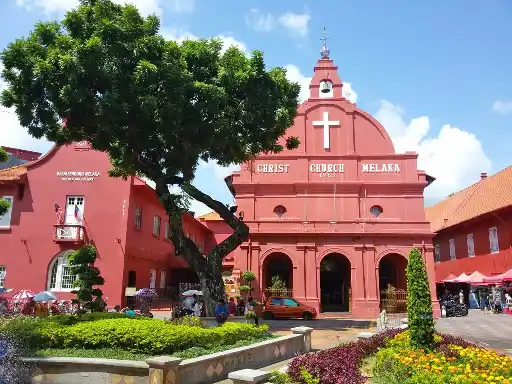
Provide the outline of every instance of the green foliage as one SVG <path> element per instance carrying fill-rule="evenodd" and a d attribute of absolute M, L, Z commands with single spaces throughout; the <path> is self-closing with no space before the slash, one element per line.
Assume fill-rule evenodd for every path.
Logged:
<path fill-rule="evenodd" d="M 5 214 L 6 214 L 10 207 L 10 203 L 5 200 L 6 199 L 0 198 L 0 217 L 1 217 Z M 4 149 L 0 147 L 0 163 L 5 162 L 8 160 L 8 154 Z"/>
<path fill-rule="evenodd" d="M 318 378 L 316 378 L 312 375 L 303 367 L 301 367 L 300 372 L 301 377 L 303 380 L 305 384 L 318 384 L 320 383 L 320 379 Z"/>
<path fill-rule="evenodd" d="M 254 281 L 256 277 L 254 273 L 254 272 L 248 270 L 242 273 L 242 279 L 249 283 L 249 284 L 253 281 Z"/>
<path fill-rule="evenodd" d="M 250 292 L 251 288 L 250 287 L 246 285 L 243 285 L 239 287 L 240 292 L 245 293 Z"/>
<path fill-rule="evenodd" d="M 431 293 L 426 268 L 421 254 L 418 249 L 413 248 L 409 254 L 408 262 L 406 271 L 408 292 L 407 305 L 409 332 L 411 345 L 416 348 L 432 349 L 434 345 L 434 323 L 432 309 Z"/>
<path fill-rule="evenodd" d="M 8 155 L 7 151 L 6 151 L 2 148 L 0 146 L 0 162 L 6 162 L 8 159 Z"/>
<path fill-rule="evenodd" d="M 70 348 L 66 349 L 42 349 L 34 351 L 29 355 L 36 357 L 69 357 L 92 358 L 126 360 L 145 360 L 152 355 L 142 354 L 111 348 L 104 348 L 92 350 L 88 349 Z"/>
<path fill-rule="evenodd" d="M 37 23 L 29 35 L 12 41 L 1 55 L 6 86 L 1 95 L 1 105 L 14 108 L 21 124 L 34 138 L 44 137 L 59 144 L 85 140 L 90 142 L 93 149 L 108 153 L 113 165 L 109 176 L 126 178 L 133 175 L 145 176 L 156 182 L 156 192 L 165 207 L 171 223 L 171 239 L 178 255 L 182 255 L 202 280 L 207 312 L 211 312 L 213 299 L 222 291 L 221 272 L 217 266 L 224 257 L 236 249 L 249 235 L 249 228 L 224 205 L 198 190 L 192 184 L 199 161 L 215 160 L 220 165 L 239 164 L 250 160 L 260 153 L 275 153 L 299 147 L 299 140 L 295 137 L 285 137 L 286 131 L 292 124 L 298 108 L 299 84 L 288 81 L 284 68 L 266 68 L 262 51 L 253 51 L 249 56 L 236 47 L 223 47 L 220 39 L 187 40 L 183 42 L 169 41 L 159 34 L 160 20 L 155 16 L 142 17 L 134 6 L 116 4 L 108 0 L 82 0 L 77 8 L 67 12 L 63 20 Z M 235 232 L 211 250 L 206 259 L 196 245 L 184 236 L 181 215 L 189 205 L 189 197 L 196 199 L 219 213 Z M 185 194 L 169 192 L 168 185 L 179 185 Z"/>
<path fill-rule="evenodd" d="M 98 268 L 94 266 L 97 256 L 97 249 L 92 245 L 87 245 L 72 253 L 68 258 L 71 273 L 78 276 L 73 286 L 79 289 L 72 291 L 76 296 L 76 300 L 84 310 L 94 312 L 99 312 L 103 311 L 105 307 L 105 303 L 102 297 L 104 292 L 97 287 L 104 284 L 104 280 L 101 276 Z"/>
<path fill-rule="evenodd" d="M 140 354 L 155 355 L 177 353 L 193 347 L 209 348 L 222 345 L 230 346 L 242 340 L 264 339 L 268 337 L 268 326 L 264 325 L 259 327 L 253 325 L 228 322 L 221 327 L 209 328 L 203 328 L 195 326 L 175 325 L 159 320 L 140 317 L 139 321 L 127 317 L 118 319 L 108 319 L 92 321 L 80 321 L 71 325 L 65 325 L 45 319 L 25 322 L 11 322 L 1 330 L 21 340 L 31 349 L 96 349 L 113 348 Z"/>
<path fill-rule="evenodd" d="M 247 311 L 245 314 L 245 318 L 249 320 L 252 319 L 256 319 L 257 317 L 257 316 L 256 312 L 252 311 Z"/>
<path fill-rule="evenodd" d="M 286 284 L 280 277 L 281 276 L 276 275 L 271 278 L 271 284 L 270 289 L 277 290 L 287 289 Z"/>
<path fill-rule="evenodd" d="M 282 373 L 278 371 L 273 371 L 270 375 L 269 380 L 268 378 L 269 383 L 276 384 L 294 384 L 294 382 L 290 376 L 285 373 Z"/>
<path fill-rule="evenodd" d="M 206 325 L 202 319 L 198 317 L 190 315 L 189 315 L 178 318 L 166 320 L 169 323 L 175 325 L 195 326 L 198 327 L 205 328 Z"/>
<path fill-rule="evenodd" d="M 10 203 L 4 199 L 2 198 L 0 198 L 0 217 L 7 213 L 10 207 Z"/>
<path fill-rule="evenodd" d="M 14 107 L 22 125 L 35 137 L 45 137 L 60 144 L 83 140 L 90 141 L 94 149 L 105 151 L 110 155 L 115 166 L 113 175 L 124 176 L 142 173 L 154 180 L 182 174 L 186 182 L 191 181 L 199 160 L 215 159 L 222 165 L 245 162 L 261 152 L 281 152 L 283 147 L 278 141 L 292 124 L 297 110 L 298 84 L 287 80 L 285 70 L 281 68 L 266 69 L 262 52 L 256 50 L 249 56 L 234 46 L 224 51 L 219 39 L 177 42 L 165 40 L 159 33 L 160 21 L 156 16 L 142 17 L 133 5 L 118 5 L 108 0 L 83 0 L 80 6 L 68 12 L 62 21 L 38 22 L 30 34 L 9 44 L 2 54 L 7 87 L 2 94 L 2 104 L 7 107 Z M 287 147 L 297 148 L 297 138 L 287 138 Z M 66 118 L 66 129 L 61 127 L 60 118 Z"/>

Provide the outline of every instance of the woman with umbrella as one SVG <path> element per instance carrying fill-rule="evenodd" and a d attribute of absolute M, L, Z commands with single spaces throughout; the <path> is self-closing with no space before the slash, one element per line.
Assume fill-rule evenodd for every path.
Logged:
<path fill-rule="evenodd" d="M 152 301 L 157 295 L 157 293 L 152 289 L 147 288 L 143 288 L 137 291 L 136 291 L 134 296 L 138 298 L 139 299 L 141 304 L 140 307 L 140 313 L 143 315 L 147 316 L 151 316 L 151 313 L 150 313 Z"/>
<path fill-rule="evenodd" d="M 52 292 L 48 291 L 44 291 L 37 293 L 33 298 L 33 300 L 36 304 L 35 309 L 35 313 L 36 317 L 44 317 L 48 316 L 48 309 L 49 309 L 47 304 L 51 301 L 56 300 L 56 297 Z"/>

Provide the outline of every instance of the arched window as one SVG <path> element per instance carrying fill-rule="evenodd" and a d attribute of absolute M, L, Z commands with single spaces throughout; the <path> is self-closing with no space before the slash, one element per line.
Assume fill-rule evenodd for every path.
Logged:
<path fill-rule="evenodd" d="M 381 206 L 375 205 L 370 208 L 370 213 L 376 217 L 380 216 L 383 212 L 383 210 Z"/>
<path fill-rule="evenodd" d="M 273 211 L 278 217 L 281 217 L 287 212 L 285 207 L 281 205 L 279 205 L 275 207 Z"/>
<path fill-rule="evenodd" d="M 78 276 L 70 274 L 70 268 L 68 262 L 68 256 L 74 251 L 64 251 L 53 259 L 49 266 L 48 273 L 47 289 L 51 291 L 71 291 L 73 288 L 73 284 L 76 280 Z"/>

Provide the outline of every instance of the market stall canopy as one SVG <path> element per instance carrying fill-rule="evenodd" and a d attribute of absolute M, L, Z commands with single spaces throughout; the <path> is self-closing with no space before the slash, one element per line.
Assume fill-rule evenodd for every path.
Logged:
<path fill-rule="evenodd" d="M 462 273 L 462 274 L 453 280 L 453 282 L 460 283 L 468 283 L 469 281 L 469 277 L 466 273 Z"/>
<path fill-rule="evenodd" d="M 469 283 L 474 285 L 483 284 L 485 283 L 485 279 L 488 278 L 488 277 L 477 271 L 475 271 L 468 277 Z"/>
<path fill-rule="evenodd" d="M 436 282 L 439 283 L 452 282 L 456 277 L 455 275 L 451 274 L 449 274 L 446 278 Z"/>
<path fill-rule="evenodd" d="M 510 281 L 512 281 L 512 269 L 511 269 L 506 272 L 499 275 L 484 278 L 484 282 L 491 283 L 499 284 L 503 282 Z"/>

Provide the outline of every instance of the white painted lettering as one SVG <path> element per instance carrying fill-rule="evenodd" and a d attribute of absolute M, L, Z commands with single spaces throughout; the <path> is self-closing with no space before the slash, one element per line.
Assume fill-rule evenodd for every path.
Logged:
<path fill-rule="evenodd" d="M 259 173 L 288 173 L 289 165 L 287 164 L 258 164 L 256 167 L 256 171 Z"/>
<path fill-rule="evenodd" d="M 399 173 L 401 172 L 399 164 L 393 164 L 387 163 L 389 164 L 362 164 L 362 172 L 365 173 Z"/>

